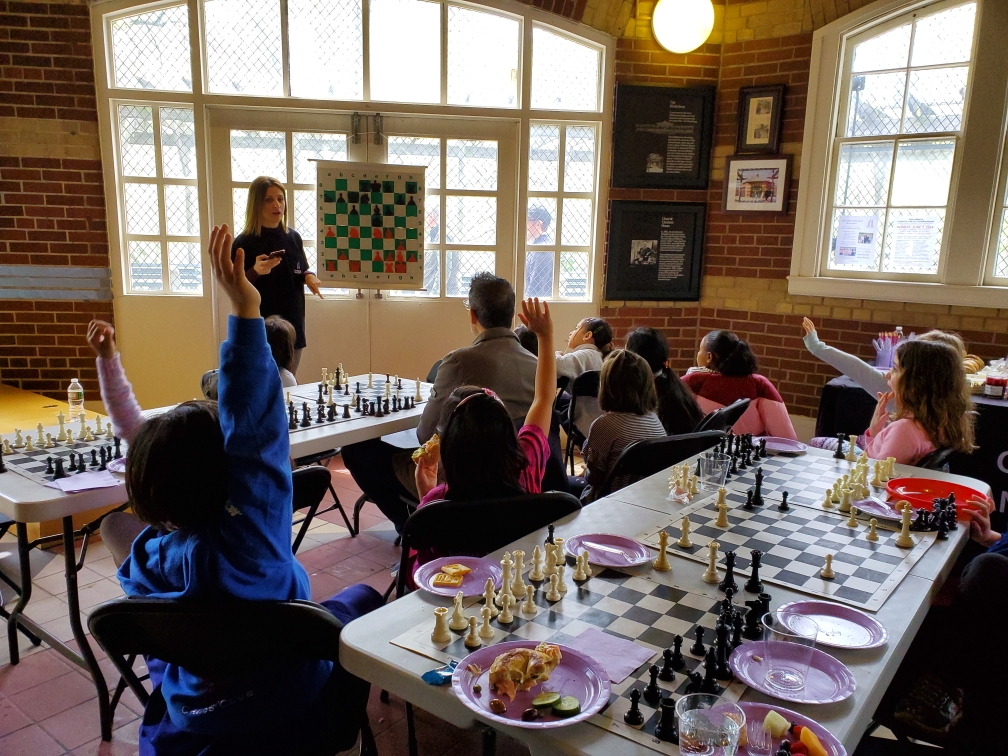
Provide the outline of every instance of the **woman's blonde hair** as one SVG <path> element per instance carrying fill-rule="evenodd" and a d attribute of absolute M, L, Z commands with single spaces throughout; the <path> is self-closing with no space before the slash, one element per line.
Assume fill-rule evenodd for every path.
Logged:
<path fill-rule="evenodd" d="M 251 182 L 248 193 L 245 218 L 245 223 L 242 234 L 257 235 L 261 232 L 261 211 L 269 187 L 276 187 L 281 190 L 284 200 L 284 214 L 281 218 L 280 225 L 283 230 L 287 231 L 286 219 L 287 207 L 285 186 L 278 180 L 267 176 L 259 176 Z"/>

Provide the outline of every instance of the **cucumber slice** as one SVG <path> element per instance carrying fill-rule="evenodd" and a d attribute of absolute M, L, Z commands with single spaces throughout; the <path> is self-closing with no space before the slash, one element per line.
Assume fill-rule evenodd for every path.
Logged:
<path fill-rule="evenodd" d="M 565 696 L 560 700 L 552 705 L 554 715 L 566 718 L 571 717 L 581 712 L 581 706 L 580 702 L 576 697 L 570 696 Z"/>
<path fill-rule="evenodd" d="M 544 692 L 535 697 L 532 702 L 532 706 L 538 709 L 550 709 L 561 700 L 560 694 L 555 692 Z"/>

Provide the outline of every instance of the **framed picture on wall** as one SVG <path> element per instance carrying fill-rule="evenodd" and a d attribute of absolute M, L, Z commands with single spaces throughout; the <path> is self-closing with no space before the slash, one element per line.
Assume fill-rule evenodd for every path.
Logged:
<path fill-rule="evenodd" d="M 726 158 L 722 209 L 728 212 L 749 212 L 786 214 L 788 209 L 789 187 L 792 159 L 790 155 L 776 156 L 736 156 Z"/>
<path fill-rule="evenodd" d="M 699 301 L 706 205 L 698 204 L 613 200 L 610 204 L 610 221 L 606 270 L 605 299 L 610 300 L 660 300 Z"/>
<path fill-rule="evenodd" d="M 741 88 L 739 95 L 736 153 L 743 154 L 769 153 L 776 154 L 779 150 L 783 117 L 783 108 L 785 84 Z"/>

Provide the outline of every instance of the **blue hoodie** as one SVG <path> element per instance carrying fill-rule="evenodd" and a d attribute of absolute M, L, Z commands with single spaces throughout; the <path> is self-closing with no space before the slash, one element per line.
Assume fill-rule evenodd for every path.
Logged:
<path fill-rule="evenodd" d="M 131 554 L 117 573 L 126 595 L 170 599 L 214 599 L 275 600 L 310 599 L 309 575 L 295 559 L 291 551 L 292 489 L 288 429 L 280 378 L 266 341 L 264 320 L 229 317 L 228 338 L 221 346 L 218 408 L 228 462 L 228 504 L 218 523 L 198 529 L 163 533 L 148 527 L 134 542 Z M 272 728 L 302 713 L 317 697 L 332 670 L 332 662 L 315 661 L 277 667 L 264 662 L 241 679 L 207 680 L 196 676 L 175 665 L 167 665 L 161 687 L 172 722 L 179 728 L 195 733 L 214 734 Z M 227 639 L 214 637 L 210 642 L 227 643 Z"/>

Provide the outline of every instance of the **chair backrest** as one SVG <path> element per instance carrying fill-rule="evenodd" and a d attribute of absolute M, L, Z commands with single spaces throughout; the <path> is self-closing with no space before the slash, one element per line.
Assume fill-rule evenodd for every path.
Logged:
<path fill-rule="evenodd" d="M 402 595 L 405 590 L 405 577 L 408 569 L 410 549 L 429 549 L 448 554 L 483 555 L 494 551 L 581 509 L 580 501 L 568 493 L 550 492 L 513 497 L 465 501 L 444 500 L 432 502 L 414 512 L 407 520 L 402 530 L 402 557 L 397 583 L 397 595 Z"/>
<path fill-rule="evenodd" d="M 568 409 L 568 417 L 570 432 L 575 434 L 579 439 L 582 435 L 574 425 L 575 411 L 578 396 L 598 398 L 600 379 L 600 371 L 587 371 L 574 378 L 568 388 L 571 398 Z"/>
<path fill-rule="evenodd" d="M 331 480 L 331 473 L 327 468 L 316 465 L 295 469 L 292 473 L 293 495 L 293 512 L 320 503 L 328 490 Z"/>
<path fill-rule="evenodd" d="M 619 488 L 658 472 L 715 446 L 725 435 L 723 431 L 702 431 L 634 442 L 625 448 L 618 458 L 607 479 L 598 489 L 598 496 L 604 496 Z"/>
<path fill-rule="evenodd" d="M 216 401 L 217 395 L 218 369 L 212 369 L 205 372 L 201 377 L 201 391 L 205 399 Z"/>
<path fill-rule="evenodd" d="M 729 405 L 711 412 L 701 420 L 694 432 L 707 431 L 727 431 L 740 419 L 750 405 L 751 399 L 739 399 Z"/>
<path fill-rule="evenodd" d="M 443 360 L 439 359 L 434 363 L 430 369 L 426 378 L 426 382 L 432 384 L 434 383 L 440 366 Z"/>
<path fill-rule="evenodd" d="M 949 460 L 956 450 L 950 448 L 938 449 L 926 455 L 916 463 L 915 467 L 936 471 L 945 472 L 949 472 Z"/>

